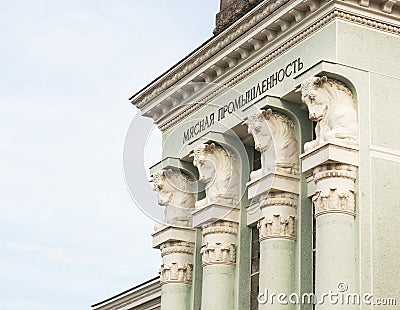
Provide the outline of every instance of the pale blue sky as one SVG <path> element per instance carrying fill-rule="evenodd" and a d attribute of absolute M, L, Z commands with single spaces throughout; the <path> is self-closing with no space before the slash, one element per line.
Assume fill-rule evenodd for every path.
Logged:
<path fill-rule="evenodd" d="M 94 304 L 157 275 L 160 262 L 159 253 L 151 248 L 151 235 L 153 224 L 133 203 L 126 188 L 123 176 L 122 157 L 125 134 L 136 113 L 128 98 L 211 36 L 219 0 L 190 1 L 184 0 L 155 1 L 117 0 L 2 0 L 0 12 L 0 253 L 0 309 L 5 310 L 68 310 L 88 309 Z M 138 178 L 137 187 L 149 188 L 145 179 Z M 142 167 L 144 158 L 137 158 L 137 166 Z M 155 204 L 152 196 L 149 205 Z"/>

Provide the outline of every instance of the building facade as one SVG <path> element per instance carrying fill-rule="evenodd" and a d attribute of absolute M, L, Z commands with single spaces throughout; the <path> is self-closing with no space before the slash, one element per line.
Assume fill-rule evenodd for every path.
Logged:
<path fill-rule="evenodd" d="M 397 194 L 400 183 L 400 132 L 398 128 L 398 93 L 400 89 L 400 0 L 292 0 L 260 1 L 224 0 L 221 4 L 213 37 L 171 69 L 131 98 L 132 103 L 141 110 L 143 116 L 152 118 L 163 133 L 163 161 L 151 168 L 153 186 L 160 202 L 166 209 L 164 222 L 157 224 L 153 233 L 153 247 L 160 250 L 162 262 L 160 272 L 160 305 L 153 309 L 167 310 L 324 309 L 397 309 L 400 296 L 400 273 L 397 268 L 400 255 L 399 226 L 396 221 L 400 216 Z M 151 309 L 128 305 L 112 306 L 106 302 L 93 309 Z"/>

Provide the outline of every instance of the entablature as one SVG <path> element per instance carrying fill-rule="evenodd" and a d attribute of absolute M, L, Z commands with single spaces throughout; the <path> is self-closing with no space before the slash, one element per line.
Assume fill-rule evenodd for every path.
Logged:
<path fill-rule="evenodd" d="M 172 69 L 159 79 L 131 98 L 133 104 L 140 108 L 144 116 L 151 117 L 162 131 L 166 131 L 185 118 L 239 82 L 279 56 L 333 20 L 340 19 L 396 34 L 400 34 L 399 22 L 400 18 L 400 1 L 366 0 L 305 0 L 283 1 L 265 1 L 224 31 L 213 38 L 187 58 Z"/>

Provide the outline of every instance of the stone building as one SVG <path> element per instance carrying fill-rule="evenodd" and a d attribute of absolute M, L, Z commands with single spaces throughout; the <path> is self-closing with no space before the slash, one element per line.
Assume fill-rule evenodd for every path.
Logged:
<path fill-rule="evenodd" d="M 400 294 L 400 272 L 398 268 L 400 253 L 399 227 L 400 211 L 396 192 L 400 186 L 400 142 L 398 93 L 400 89 L 400 0 L 287 0 L 265 1 L 222 0 L 213 37 L 130 99 L 144 116 L 152 118 L 163 133 L 163 161 L 151 168 L 154 187 L 161 205 L 166 205 L 165 222 L 156 226 L 153 235 L 153 247 L 160 250 L 162 261 L 159 279 L 93 306 L 94 310 L 117 309 L 208 310 L 289 309 L 398 309 Z"/>

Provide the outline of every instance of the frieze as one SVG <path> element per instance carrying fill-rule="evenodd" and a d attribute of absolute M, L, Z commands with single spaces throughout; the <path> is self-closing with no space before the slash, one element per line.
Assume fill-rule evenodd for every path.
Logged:
<path fill-rule="evenodd" d="M 159 125 L 160 130 L 164 132 L 168 130 L 178 123 L 198 110 L 203 106 L 222 94 L 226 91 L 226 89 L 232 88 L 249 76 L 272 61 L 280 56 L 288 50 L 292 48 L 335 19 L 339 19 L 358 24 L 368 27 L 387 32 L 398 35 L 400 34 L 400 27 L 393 24 L 387 23 L 371 18 L 359 15 L 356 13 L 350 13 L 335 9 L 324 16 L 319 20 L 298 34 L 290 38 L 268 54 L 224 84 L 217 88 L 209 94 L 198 100 L 177 116 Z"/>

